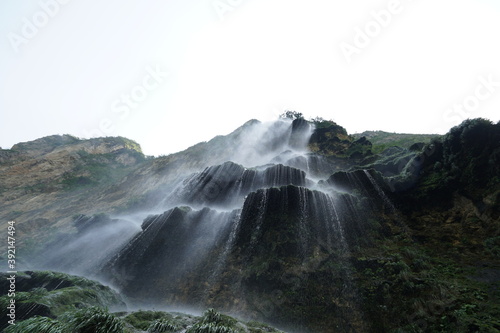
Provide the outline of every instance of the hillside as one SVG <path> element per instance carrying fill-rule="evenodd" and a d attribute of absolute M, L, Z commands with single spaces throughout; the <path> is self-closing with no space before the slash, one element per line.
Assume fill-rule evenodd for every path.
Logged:
<path fill-rule="evenodd" d="M 110 212 L 108 203 L 98 197 L 99 192 L 115 184 L 147 161 L 138 144 L 125 138 L 108 138 L 81 140 L 68 135 L 46 137 L 30 142 L 17 144 L 10 149 L 0 151 L 0 217 L 1 221 L 18 220 L 18 234 L 22 252 L 36 250 L 36 244 L 54 235 L 54 228 L 64 230 L 70 227 L 72 215 L 81 211 L 95 213 L 104 211 Z M 2 224 L 0 230 L 5 233 L 6 224 Z"/>
<path fill-rule="evenodd" d="M 61 271 L 103 281 L 119 291 L 129 305 L 141 308 L 214 309 L 237 317 L 266 322 L 290 332 L 494 332 L 500 328 L 500 126 L 483 119 L 467 120 L 442 137 L 368 132 L 363 136 L 349 135 L 343 127 L 330 121 L 307 121 L 299 117 L 267 123 L 251 120 L 227 136 L 219 136 L 178 153 L 158 158 L 145 157 L 136 143 L 123 138 L 79 139 L 68 136 L 54 136 L 15 146 L 0 153 L 0 219 L 17 221 L 20 269 Z"/>
<path fill-rule="evenodd" d="M 431 134 L 412 134 L 392 133 L 381 131 L 366 131 L 361 133 L 352 134 L 352 136 L 358 139 L 364 137 L 369 140 L 373 144 L 373 153 L 379 153 L 388 148 L 392 146 L 396 146 L 405 148 L 409 148 L 415 144 L 422 143 L 426 144 L 430 142 L 433 138 L 437 138 L 441 135 Z"/>

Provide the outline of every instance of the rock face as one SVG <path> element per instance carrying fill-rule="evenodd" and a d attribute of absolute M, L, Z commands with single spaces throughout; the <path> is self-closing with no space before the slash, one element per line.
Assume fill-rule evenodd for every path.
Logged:
<path fill-rule="evenodd" d="M 138 144 L 125 138 L 108 138 L 81 140 L 68 135 L 47 137 L 30 142 L 17 144 L 10 150 L 2 150 L 0 168 L 0 220 L 16 220 L 21 244 L 36 231 L 38 240 L 45 240 L 50 237 L 50 228 L 68 226 L 72 215 L 80 213 L 96 213 L 101 210 L 109 212 L 109 201 L 100 199 L 86 191 L 92 189 L 101 189 L 112 184 L 141 165 L 146 160 Z M 3 231 L 6 225 L 2 224 L 1 228 Z"/>
<path fill-rule="evenodd" d="M 141 301 L 181 306 L 215 307 L 231 312 L 241 311 L 254 317 L 284 326 L 292 322 L 303 330 L 314 327 L 316 331 L 326 331 L 330 323 L 349 314 L 350 318 L 356 318 L 356 323 L 342 324 L 345 331 L 355 331 L 363 328 L 360 311 L 355 302 L 356 290 L 348 281 L 349 261 L 345 258 L 351 246 L 358 245 L 358 239 L 365 237 L 363 221 L 352 218 L 339 218 L 350 209 L 348 200 L 336 200 L 324 193 L 293 185 L 258 190 L 247 195 L 242 209 L 229 212 L 219 212 L 206 208 L 197 211 L 186 208 L 175 208 L 160 215 L 148 217 L 142 224 L 142 231 L 121 251 L 103 267 L 101 278 L 107 279 L 127 295 Z M 345 303 L 334 305 L 324 300 L 316 304 L 328 318 L 321 319 L 297 318 L 297 304 L 304 302 L 304 293 L 318 293 L 344 299 Z M 293 291 L 282 304 L 274 300 L 269 304 L 269 295 L 279 295 L 289 292 L 291 287 Z M 321 267 L 334 264 L 339 268 L 335 272 Z M 332 281 L 338 284 L 333 288 Z"/>
<path fill-rule="evenodd" d="M 41 213 L 28 204 L 32 218 L 19 223 L 23 237 L 32 232 L 38 236 L 46 225 L 60 226 L 61 233 L 44 242 L 46 249 L 26 258 L 39 266 L 93 276 L 110 283 L 137 305 L 172 306 L 198 308 L 214 307 L 228 312 L 274 323 L 292 332 L 491 331 L 499 327 L 498 284 L 500 237 L 500 172 L 497 161 L 500 155 L 500 125 L 483 120 L 467 121 L 443 137 L 421 146 L 413 135 L 407 147 L 390 147 L 373 155 L 376 147 L 366 138 L 349 136 L 343 128 L 330 121 L 307 122 L 301 118 L 264 124 L 252 120 L 227 136 L 196 145 L 183 152 L 155 159 L 146 159 L 127 143 L 88 142 L 62 137 L 18 146 L 17 151 L 2 152 L 1 180 L 8 183 L 15 168 L 14 161 L 44 164 L 48 157 L 75 158 L 67 167 L 69 172 L 58 176 L 57 171 L 46 171 L 55 179 L 74 179 L 38 193 L 42 199 L 26 194 L 24 198 L 58 207 L 57 214 Z M 106 184 L 92 184 L 101 169 L 88 161 L 106 162 L 111 174 L 123 174 Z M 40 180 L 43 174 L 35 164 L 12 177 L 30 177 L 28 170 L 35 170 L 33 177 Z M 9 199 L 3 209 L 12 215 L 15 199 Z M 16 219 L 22 221 L 29 212 L 21 211 Z"/>
<path fill-rule="evenodd" d="M 349 280 L 350 263 L 347 257 L 352 247 L 357 245 L 357 240 L 363 237 L 370 238 L 364 231 L 363 221 L 350 217 L 347 213 L 352 213 L 347 201 L 332 197 L 322 192 L 290 185 L 284 187 L 261 190 L 250 194 L 244 204 L 232 254 L 227 260 L 234 274 L 241 272 L 238 290 L 234 290 L 234 301 L 269 321 L 281 324 L 294 323 L 298 331 L 326 332 L 334 325 L 339 331 L 348 332 L 365 330 L 357 302 L 356 290 Z M 222 299 L 215 292 L 211 301 L 220 306 L 231 296 L 226 294 Z M 221 285 L 231 285 L 231 280 L 222 277 Z M 335 299 L 343 299 L 339 304 L 331 301 Z M 299 315 L 303 311 L 308 312 L 306 316 Z M 347 317 L 351 318 L 348 323 L 343 320 Z"/>
<path fill-rule="evenodd" d="M 81 185 L 89 185 L 104 181 L 109 177 L 113 178 L 110 171 L 118 173 L 123 170 L 130 171 L 129 167 L 136 166 L 145 159 L 138 145 L 132 141 L 122 138 L 113 138 L 82 140 L 67 135 L 48 137 L 26 143 L 17 144 L 11 150 L 3 151 L 4 155 L 10 157 L 4 158 L 0 166 L 0 193 L 3 203 L 9 205 L 15 205 L 17 200 L 21 198 L 26 201 L 31 198 L 32 194 L 41 195 L 47 195 Z"/>
<path fill-rule="evenodd" d="M 207 168 L 201 173 L 194 174 L 191 178 L 187 179 L 181 187 L 175 193 L 176 198 L 171 199 L 175 201 L 186 204 L 197 205 L 210 204 L 227 206 L 237 204 L 242 201 L 242 198 L 249 193 L 261 188 L 279 186 L 291 184 L 299 186 L 305 186 L 306 182 L 306 174 L 302 170 L 280 164 L 258 169 L 247 169 L 231 162 L 227 162 L 222 165 L 214 166 Z"/>

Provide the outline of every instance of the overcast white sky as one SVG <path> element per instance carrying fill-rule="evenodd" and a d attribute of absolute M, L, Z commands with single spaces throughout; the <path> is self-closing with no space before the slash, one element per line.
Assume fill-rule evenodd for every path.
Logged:
<path fill-rule="evenodd" d="M 139 142 L 147 155 L 171 154 L 219 134 L 226 134 L 250 119 L 271 120 L 286 109 L 302 112 L 307 117 L 319 116 L 336 121 L 351 133 L 369 130 L 416 133 L 443 133 L 468 117 L 485 117 L 497 122 L 500 115 L 500 0 L 356 0 L 167 0 L 163 1 L 115 0 L 1 0 L 0 12 L 0 146 L 6 149 L 16 143 L 54 134 L 71 134 L 79 137 L 102 136 L 124 136 Z"/>

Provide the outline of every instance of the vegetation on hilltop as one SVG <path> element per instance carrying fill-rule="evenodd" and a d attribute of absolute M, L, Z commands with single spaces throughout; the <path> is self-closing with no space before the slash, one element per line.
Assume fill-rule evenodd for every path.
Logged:
<path fill-rule="evenodd" d="M 361 133 L 352 134 L 353 137 L 357 139 L 364 137 L 371 142 L 373 146 L 372 151 L 375 155 L 376 154 L 380 153 L 386 149 L 395 146 L 405 148 L 409 148 L 416 144 L 423 143 L 425 144 L 430 142 L 432 139 L 441 137 L 440 135 L 434 134 L 412 134 L 392 133 L 381 131 L 366 131 Z"/>

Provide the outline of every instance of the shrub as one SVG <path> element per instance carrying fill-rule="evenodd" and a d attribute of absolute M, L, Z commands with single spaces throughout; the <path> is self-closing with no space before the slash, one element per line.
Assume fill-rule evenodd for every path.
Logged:
<path fill-rule="evenodd" d="M 10 326 L 3 331 L 6 333 L 24 333 L 28 332 L 47 333 L 66 333 L 63 326 L 59 321 L 51 319 L 46 317 L 35 316 L 33 317 Z"/>
<path fill-rule="evenodd" d="M 221 326 L 217 324 L 209 323 L 207 324 L 197 324 L 190 328 L 187 332 L 190 333 L 234 333 L 236 332 L 232 329 L 225 326 Z"/>
<path fill-rule="evenodd" d="M 177 331 L 179 329 L 176 325 L 171 322 L 167 320 L 157 320 L 151 324 L 148 329 L 148 333 L 156 333 L 173 332 Z"/>
<path fill-rule="evenodd" d="M 124 329 L 123 321 L 111 314 L 107 310 L 97 307 L 88 308 L 69 313 L 64 315 L 64 319 L 69 332 L 78 333 L 122 333 Z"/>
<path fill-rule="evenodd" d="M 196 324 L 187 331 L 187 333 L 235 333 L 236 331 L 229 327 L 233 325 L 237 322 L 232 318 L 224 315 L 218 312 L 213 309 L 209 309 L 204 312 L 202 320 Z"/>

